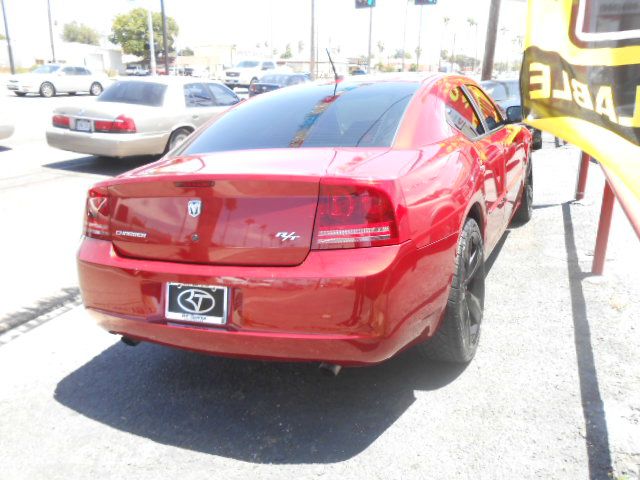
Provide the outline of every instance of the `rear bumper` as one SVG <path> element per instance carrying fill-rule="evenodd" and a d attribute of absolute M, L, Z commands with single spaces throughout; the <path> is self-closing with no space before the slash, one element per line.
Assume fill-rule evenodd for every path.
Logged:
<path fill-rule="evenodd" d="M 53 147 L 78 153 L 110 157 L 124 157 L 142 155 L 155 155 L 163 153 L 167 144 L 169 135 L 168 133 L 150 135 L 137 133 L 86 133 L 61 128 L 49 127 L 46 132 L 47 143 Z"/>
<path fill-rule="evenodd" d="M 96 317 L 99 324 L 108 331 L 137 339 L 210 354 L 275 360 L 324 361 L 346 365 L 371 364 L 386 360 L 405 347 L 432 334 L 440 319 L 445 305 L 452 272 L 455 237 L 417 251 L 411 241 L 398 246 L 363 249 L 310 252 L 304 263 L 294 267 L 238 267 L 198 265 L 119 258 L 110 242 L 84 238 L 78 254 L 79 279 L 85 307 Z M 229 288 L 228 321 L 224 327 L 178 325 L 164 318 L 165 284 L 171 282 L 224 286 Z"/>

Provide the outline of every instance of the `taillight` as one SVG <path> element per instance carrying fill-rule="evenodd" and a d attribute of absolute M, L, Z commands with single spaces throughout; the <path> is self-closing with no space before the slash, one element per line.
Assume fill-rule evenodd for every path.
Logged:
<path fill-rule="evenodd" d="M 92 188 L 88 193 L 86 204 L 84 223 L 84 234 L 88 237 L 100 239 L 111 240 L 109 229 L 110 211 L 109 198 L 106 189 L 102 188 Z"/>
<path fill-rule="evenodd" d="M 250 84 L 249 89 L 249 91 L 255 93 L 257 90 L 257 88 L 255 84 Z"/>
<path fill-rule="evenodd" d="M 347 186 L 327 184 L 321 184 L 319 200 L 316 215 L 312 249 L 333 249 L 367 247 L 390 245 L 399 243 L 398 227 L 394 210 L 392 203 L 387 193 L 377 188 L 369 186 Z"/>
<path fill-rule="evenodd" d="M 97 132 L 120 133 L 136 133 L 136 126 L 134 121 L 132 118 L 121 115 L 112 121 L 96 120 L 94 123 L 94 130 Z"/>
<path fill-rule="evenodd" d="M 70 126 L 70 119 L 68 116 L 62 115 L 54 115 L 52 118 L 52 122 L 53 126 L 63 128 L 69 128 Z"/>

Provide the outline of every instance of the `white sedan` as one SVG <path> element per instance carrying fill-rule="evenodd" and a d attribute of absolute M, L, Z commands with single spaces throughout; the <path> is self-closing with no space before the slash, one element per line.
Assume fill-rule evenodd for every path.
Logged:
<path fill-rule="evenodd" d="M 78 66 L 51 64 L 47 64 L 38 67 L 28 73 L 14 75 L 7 81 L 7 88 L 18 96 L 24 96 L 30 92 L 48 98 L 60 93 L 66 93 L 73 95 L 79 92 L 85 92 L 95 96 L 100 95 L 107 85 L 108 77 L 103 73 L 95 73 L 83 66 Z"/>

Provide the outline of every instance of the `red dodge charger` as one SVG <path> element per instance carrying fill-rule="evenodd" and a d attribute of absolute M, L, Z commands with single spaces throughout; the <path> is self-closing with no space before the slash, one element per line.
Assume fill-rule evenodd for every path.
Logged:
<path fill-rule="evenodd" d="M 383 361 L 415 343 L 434 359 L 467 363 L 477 351 L 484 301 L 484 262 L 513 218 L 524 223 L 531 215 L 533 187 L 530 157 L 531 134 L 519 124 L 519 108 L 504 114 L 473 80 L 458 76 L 428 76 L 360 77 L 334 83 L 316 83 L 283 89 L 243 102 L 197 131 L 187 142 L 157 162 L 95 185 L 88 193 L 83 239 L 77 256 L 83 302 L 102 327 L 130 344 L 145 341 L 217 355 L 262 359 L 324 362 L 332 366 L 372 364 Z"/>

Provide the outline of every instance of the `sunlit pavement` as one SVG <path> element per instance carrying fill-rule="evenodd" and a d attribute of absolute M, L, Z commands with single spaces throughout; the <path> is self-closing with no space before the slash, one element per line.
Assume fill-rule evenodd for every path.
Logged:
<path fill-rule="evenodd" d="M 44 142 L 44 128 L 55 105 L 88 98 L 22 99 L 0 95 L 0 109 L 17 121 L 16 135 L 0 147 L 1 292 L 0 327 L 21 323 L 0 336 L 0 479 L 165 478 L 313 478 L 509 478 L 606 478 L 609 469 L 633 479 L 640 471 L 640 354 L 637 347 L 640 312 L 640 244 L 619 209 L 615 213 L 604 277 L 589 276 L 603 181 L 597 166 L 592 164 L 585 201 L 572 202 L 579 153 L 571 147 L 553 148 L 550 141 L 534 157 L 535 192 L 533 221 L 509 230 L 489 266 L 483 333 L 477 358 L 465 368 L 426 362 L 414 350 L 377 367 L 346 369 L 335 379 L 322 376 L 315 365 L 253 362 L 208 357 L 147 344 L 130 349 L 97 327 L 78 304 L 74 258 L 79 237 L 85 191 L 93 182 L 152 160 L 147 158 L 119 161 L 99 159 L 49 149 Z"/>

